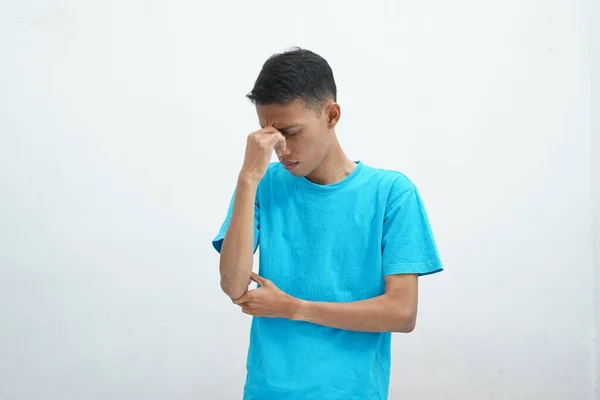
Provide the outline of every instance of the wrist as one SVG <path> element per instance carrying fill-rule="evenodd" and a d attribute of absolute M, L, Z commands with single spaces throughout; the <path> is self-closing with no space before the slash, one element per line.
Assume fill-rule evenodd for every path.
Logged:
<path fill-rule="evenodd" d="M 257 187 L 261 179 L 257 179 L 245 173 L 240 173 L 238 177 L 238 186 L 255 187 Z"/>
<path fill-rule="evenodd" d="M 287 308 L 288 312 L 287 318 L 294 321 L 302 321 L 306 320 L 307 316 L 307 312 L 309 307 L 309 302 L 298 298 L 290 297 L 289 304 Z"/>

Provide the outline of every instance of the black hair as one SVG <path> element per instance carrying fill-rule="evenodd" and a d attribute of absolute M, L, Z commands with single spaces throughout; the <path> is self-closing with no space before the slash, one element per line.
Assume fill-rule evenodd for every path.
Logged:
<path fill-rule="evenodd" d="M 337 100 L 337 89 L 331 67 L 325 59 L 312 51 L 296 47 L 281 53 L 272 55 L 264 64 L 252 90 L 247 96 L 254 104 L 262 105 L 279 104 L 286 105 L 301 98 L 310 107 L 319 109 L 327 99 Z"/>

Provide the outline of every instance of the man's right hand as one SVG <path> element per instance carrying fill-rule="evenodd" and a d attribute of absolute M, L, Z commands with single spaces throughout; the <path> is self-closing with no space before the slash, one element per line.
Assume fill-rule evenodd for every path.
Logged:
<path fill-rule="evenodd" d="M 252 133 L 248 136 L 244 161 L 240 174 L 240 178 L 250 182 L 258 184 L 265 175 L 270 162 L 272 153 L 276 147 L 282 152 L 286 152 L 286 144 L 285 139 L 281 133 L 276 129 L 269 126 Z"/>

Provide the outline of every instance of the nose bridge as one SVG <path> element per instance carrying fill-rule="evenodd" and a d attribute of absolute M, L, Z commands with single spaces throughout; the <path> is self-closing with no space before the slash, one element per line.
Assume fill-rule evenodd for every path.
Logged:
<path fill-rule="evenodd" d="M 290 155 L 291 153 L 290 144 L 289 146 L 289 141 L 286 140 L 285 152 L 284 150 L 283 153 L 285 155 Z"/>

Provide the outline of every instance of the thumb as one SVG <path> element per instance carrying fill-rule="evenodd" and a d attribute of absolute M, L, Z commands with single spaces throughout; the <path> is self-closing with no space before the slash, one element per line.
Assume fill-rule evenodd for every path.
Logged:
<path fill-rule="evenodd" d="M 250 279 L 255 282 L 262 286 L 266 286 L 268 283 L 268 281 L 259 275 L 253 272 L 252 272 L 250 276 Z"/>
<path fill-rule="evenodd" d="M 284 153 L 286 152 L 286 141 L 284 137 L 278 132 L 272 135 L 276 138 L 276 142 L 274 146 L 274 149 L 278 157 L 279 157 Z"/>

